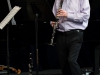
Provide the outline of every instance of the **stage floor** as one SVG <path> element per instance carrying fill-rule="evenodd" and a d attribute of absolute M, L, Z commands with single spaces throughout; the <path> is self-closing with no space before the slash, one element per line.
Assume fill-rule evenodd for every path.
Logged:
<path fill-rule="evenodd" d="M 50 70 L 38 71 L 38 75 L 62 75 L 61 70 L 59 69 L 48 69 Z M 92 72 L 92 68 L 82 68 L 82 75 L 88 75 Z M 30 75 L 29 72 L 22 72 L 19 74 L 13 73 L 9 73 L 9 75 Z M 7 71 L 2 71 L 1 70 L 0 75 L 8 75 Z M 32 75 L 36 75 L 36 71 L 33 71 Z M 99 69 L 99 74 L 97 75 L 100 75 L 100 71 Z"/>

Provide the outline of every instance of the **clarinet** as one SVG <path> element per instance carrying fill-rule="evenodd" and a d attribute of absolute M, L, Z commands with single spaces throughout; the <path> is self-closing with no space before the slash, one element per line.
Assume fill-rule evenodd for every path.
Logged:
<path fill-rule="evenodd" d="M 32 54 L 31 52 L 29 55 L 29 65 L 28 63 L 29 71 L 29 75 L 33 75 L 32 71 L 33 67 L 33 63 Z"/>
<path fill-rule="evenodd" d="M 56 23 L 55 21 L 55 25 L 53 27 L 53 31 L 50 43 L 49 45 L 53 45 L 54 39 L 54 38 L 58 24 L 59 17 L 56 17 L 57 21 Z M 62 8 L 63 0 L 61 0 L 58 10 L 60 10 Z"/>

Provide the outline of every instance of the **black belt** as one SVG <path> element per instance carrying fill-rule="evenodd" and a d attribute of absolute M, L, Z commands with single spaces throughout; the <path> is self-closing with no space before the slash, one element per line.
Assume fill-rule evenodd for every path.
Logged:
<path fill-rule="evenodd" d="M 57 33 L 62 34 L 71 34 L 77 32 L 83 32 L 83 30 L 81 29 L 71 29 L 73 30 L 63 32 L 57 31 Z"/>
<path fill-rule="evenodd" d="M 67 32 L 73 32 L 74 31 L 79 32 L 83 32 L 83 30 L 81 29 L 73 29 L 69 31 L 64 31 Z"/>

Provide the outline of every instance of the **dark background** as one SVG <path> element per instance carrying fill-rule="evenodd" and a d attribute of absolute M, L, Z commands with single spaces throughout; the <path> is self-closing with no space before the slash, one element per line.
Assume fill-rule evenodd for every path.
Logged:
<path fill-rule="evenodd" d="M 15 18 L 17 25 L 13 25 L 10 23 L 2 30 L 0 30 L 0 35 L 1 33 L 0 40 L 0 65 L 7 65 L 7 27 L 9 27 L 9 43 L 10 61 L 10 66 L 17 68 L 19 68 L 23 71 L 28 71 L 29 57 L 29 53 L 32 52 L 33 56 L 32 55 L 33 61 L 33 69 L 36 70 L 36 33 L 35 28 L 36 30 L 35 22 L 36 16 L 35 18 L 35 14 L 37 11 L 39 15 L 38 18 L 38 41 L 39 59 L 39 70 L 55 69 L 59 69 L 59 63 L 56 52 L 56 43 L 54 46 L 50 46 L 48 45 L 51 39 L 52 32 L 52 28 L 50 25 L 49 21 L 53 19 L 52 14 L 51 12 L 50 12 L 53 5 L 54 0 L 48 0 L 48 3 L 45 1 L 47 0 L 11 0 L 11 4 L 13 8 L 16 4 L 17 5 L 23 8 L 15 15 Z M 100 14 L 99 16 L 100 10 L 100 1 L 98 0 L 90 0 L 91 9 L 91 13 L 89 23 L 87 28 L 84 32 L 84 40 L 80 53 L 78 61 L 79 65 L 80 63 L 81 68 L 88 67 L 93 67 L 94 63 L 94 53 L 95 49 L 100 43 Z M 2 0 L 0 4 L 0 10 L 1 8 L 0 15 L 0 21 L 9 13 L 7 1 L 6 0 Z M 35 12 L 32 8 L 32 3 L 36 3 Z M 56 40 L 56 35 L 55 38 Z M 55 40 L 54 41 L 55 43 Z"/>

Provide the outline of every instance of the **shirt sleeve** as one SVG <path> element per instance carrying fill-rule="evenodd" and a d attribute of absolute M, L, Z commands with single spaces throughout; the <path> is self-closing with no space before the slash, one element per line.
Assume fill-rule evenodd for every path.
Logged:
<path fill-rule="evenodd" d="M 54 15 L 55 16 L 57 12 L 56 9 L 56 0 L 55 1 L 53 5 L 52 11 Z M 52 20 L 51 22 L 50 20 L 50 26 L 51 24 Z"/>
<path fill-rule="evenodd" d="M 56 0 L 55 1 L 53 5 L 52 11 L 54 15 L 55 17 L 57 12 L 56 4 Z"/>
<path fill-rule="evenodd" d="M 68 12 L 68 15 L 66 19 L 69 20 L 76 22 L 80 22 L 87 21 L 89 19 L 90 15 L 90 7 L 89 0 L 82 0 L 81 5 L 80 3 L 81 8 L 80 12 L 76 13 L 73 12 L 73 13 Z"/>

